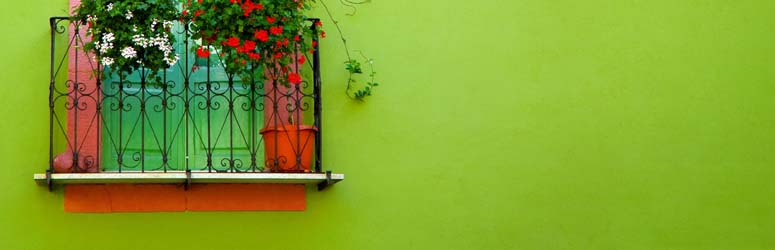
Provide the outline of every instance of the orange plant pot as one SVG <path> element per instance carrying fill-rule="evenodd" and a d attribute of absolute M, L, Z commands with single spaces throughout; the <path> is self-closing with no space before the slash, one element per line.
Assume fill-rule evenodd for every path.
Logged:
<path fill-rule="evenodd" d="M 278 127 L 268 127 L 260 130 L 265 144 L 265 160 L 266 170 L 273 172 L 310 172 L 312 161 L 313 149 L 317 128 L 313 126 L 301 125 L 285 125 Z"/>

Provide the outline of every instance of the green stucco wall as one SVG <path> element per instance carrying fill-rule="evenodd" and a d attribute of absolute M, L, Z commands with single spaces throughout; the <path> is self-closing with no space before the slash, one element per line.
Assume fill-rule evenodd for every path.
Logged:
<path fill-rule="evenodd" d="M 63 14 L 67 1 L 5 1 L 0 9 L 1 30 L 0 95 L 0 249 L 566 249 L 775 249 L 775 15 L 775 2 L 762 0 L 651 0 L 565 0 L 443 1 L 379 0 L 359 10 L 356 17 L 344 17 L 344 9 L 335 7 L 353 48 L 361 49 L 376 59 L 381 85 L 366 104 L 344 98 L 343 54 L 332 26 L 328 25 L 329 38 L 323 42 L 324 63 L 325 161 L 327 168 L 347 174 L 347 180 L 324 192 L 309 191 L 307 212 L 237 212 L 121 214 L 64 214 L 61 188 L 52 194 L 34 184 L 31 174 L 45 170 L 47 159 L 48 16 Z"/>

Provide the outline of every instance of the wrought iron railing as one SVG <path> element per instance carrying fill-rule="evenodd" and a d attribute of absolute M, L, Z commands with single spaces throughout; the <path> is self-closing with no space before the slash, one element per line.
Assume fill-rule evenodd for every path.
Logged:
<path fill-rule="evenodd" d="M 319 51 L 316 43 L 306 64 L 299 66 L 304 80 L 301 84 L 285 86 L 271 80 L 256 80 L 242 81 L 239 76 L 225 73 L 217 53 L 206 59 L 197 57 L 188 51 L 200 42 L 189 38 L 190 29 L 187 23 L 176 23 L 174 31 L 180 42 L 177 49 L 181 59 L 176 65 L 157 73 L 162 81 L 150 79 L 145 68 L 124 77 L 95 62 L 96 55 L 84 50 L 83 45 L 89 39 L 81 22 L 67 17 L 50 18 L 51 32 L 51 66 L 49 91 L 50 125 L 49 174 L 57 172 L 101 172 L 124 173 L 151 172 L 207 172 L 220 173 L 305 172 L 322 173 L 321 154 L 321 88 Z M 314 20 L 310 20 L 310 28 L 315 29 Z"/>

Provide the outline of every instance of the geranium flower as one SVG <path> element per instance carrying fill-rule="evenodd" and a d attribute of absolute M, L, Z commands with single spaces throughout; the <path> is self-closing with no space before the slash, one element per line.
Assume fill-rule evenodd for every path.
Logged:
<path fill-rule="evenodd" d="M 267 22 L 271 24 L 272 22 L 273 24 L 276 20 L 275 18 L 267 16 L 266 18 Z"/>
<path fill-rule="evenodd" d="M 301 77 L 298 73 L 293 72 L 288 74 L 288 81 L 293 84 L 298 84 L 302 82 L 302 78 Z"/>
<path fill-rule="evenodd" d="M 256 43 L 253 41 L 249 40 L 245 40 L 243 47 L 246 52 L 250 51 L 254 51 L 256 46 Z"/>
<path fill-rule="evenodd" d="M 244 13 L 242 14 L 245 16 L 249 16 L 250 13 L 255 9 L 262 9 L 263 7 L 260 3 L 256 4 L 249 0 L 248 0 L 241 6 L 242 8 Z"/>
<path fill-rule="evenodd" d="M 267 42 L 269 39 L 268 34 L 266 30 L 257 30 L 256 32 L 255 30 L 254 37 L 257 39 L 262 42 Z"/>
<path fill-rule="evenodd" d="M 204 48 L 205 47 L 199 47 L 196 52 L 198 57 L 205 58 L 209 58 L 210 54 L 210 52 L 209 50 Z"/>
<path fill-rule="evenodd" d="M 305 56 L 303 55 L 302 55 L 297 59 L 299 60 L 297 60 L 299 64 L 304 64 L 306 60 Z"/>
<path fill-rule="evenodd" d="M 251 60 L 259 60 L 261 58 L 260 55 L 260 54 L 252 52 L 248 53 L 248 55 Z"/>
<path fill-rule="evenodd" d="M 280 25 L 275 27 L 270 27 L 270 33 L 273 35 L 278 35 L 283 33 L 283 27 L 284 26 Z"/>
<path fill-rule="evenodd" d="M 235 37 L 231 37 L 226 41 L 226 45 L 232 47 L 239 47 L 240 42 L 239 38 Z"/>

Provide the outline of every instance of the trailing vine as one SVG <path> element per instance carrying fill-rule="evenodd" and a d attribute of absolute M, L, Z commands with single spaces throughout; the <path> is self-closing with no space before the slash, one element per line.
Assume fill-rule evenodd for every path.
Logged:
<path fill-rule="evenodd" d="M 368 80 L 364 81 L 360 88 L 355 86 L 357 85 L 356 75 L 363 75 L 362 62 L 352 57 L 345 37 L 338 22 L 333 16 L 329 8 L 325 3 L 325 1 L 321 0 L 320 2 L 334 25 L 338 33 L 344 47 L 347 58 L 347 61 L 344 62 L 345 68 L 348 72 L 348 76 L 345 94 L 349 97 L 356 100 L 364 101 L 366 97 L 371 96 L 373 89 L 380 85 L 375 81 L 377 72 L 373 69 L 374 61 L 372 58 L 368 58 L 362 51 L 358 50 L 357 51 L 367 66 L 369 71 Z M 352 12 L 346 15 L 355 15 L 357 9 L 357 5 L 365 4 L 371 2 L 371 0 L 356 1 L 348 0 L 340 0 L 340 3 L 352 9 Z"/>

